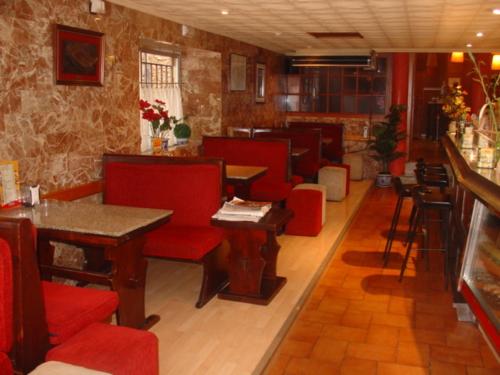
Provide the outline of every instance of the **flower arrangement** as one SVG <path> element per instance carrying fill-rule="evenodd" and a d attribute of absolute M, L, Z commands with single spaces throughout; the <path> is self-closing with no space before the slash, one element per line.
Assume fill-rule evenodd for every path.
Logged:
<path fill-rule="evenodd" d="M 142 118 L 149 121 L 151 128 L 153 137 L 159 137 L 161 134 L 163 132 L 171 129 L 170 124 L 170 117 L 168 116 L 168 112 L 164 107 L 166 103 L 158 99 L 156 99 L 154 104 L 151 104 L 147 101 L 141 99 L 139 102 L 141 113 L 142 111 Z"/>
<path fill-rule="evenodd" d="M 443 101 L 444 103 L 442 107 L 443 112 L 451 119 L 457 121 L 465 121 L 467 117 L 471 110 L 471 108 L 466 106 L 464 96 L 468 94 L 460 85 L 455 84 L 453 87 L 449 88 L 448 93 L 444 96 Z"/>

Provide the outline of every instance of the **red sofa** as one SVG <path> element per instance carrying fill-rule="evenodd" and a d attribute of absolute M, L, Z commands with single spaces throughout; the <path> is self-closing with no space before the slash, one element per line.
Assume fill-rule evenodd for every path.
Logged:
<path fill-rule="evenodd" d="M 159 374 L 158 341 L 155 335 L 145 331 L 102 323 L 93 323 L 83 328 L 56 347 L 50 349 L 46 309 L 50 308 L 44 299 L 37 262 L 33 227 L 29 219 L 12 219 L 0 218 L 0 349 L 3 353 L 0 371 L 2 375 L 11 373 L 11 365 L 21 373 L 27 373 L 45 360 L 53 360 L 120 375 L 140 373 L 141 374 L 155 375 Z M 80 305 L 79 296 L 74 294 L 71 299 L 66 300 L 66 305 Z M 10 350 L 12 362 L 3 355 Z M 71 287 L 75 290 L 83 288 Z"/>
<path fill-rule="evenodd" d="M 297 162 L 293 163 L 292 171 L 294 175 L 298 175 L 308 180 L 315 181 L 317 180 L 317 174 L 321 166 L 321 129 L 298 129 L 272 129 L 268 132 L 259 132 L 255 133 L 255 138 L 281 138 L 290 139 L 292 148 L 307 148 L 308 150 Z"/>
<path fill-rule="evenodd" d="M 290 140 L 278 139 L 253 139 L 222 137 L 210 137 L 204 136 L 202 143 L 202 152 L 205 156 L 223 158 L 227 164 L 255 166 L 264 166 L 268 167 L 267 173 L 252 184 L 250 190 L 250 199 L 254 200 L 263 201 L 281 202 L 287 198 L 292 188 L 291 180 L 290 145 Z"/>
<path fill-rule="evenodd" d="M 344 127 L 342 123 L 328 123 L 306 122 L 294 122 L 296 121 L 287 123 L 287 126 L 292 129 L 309 128 L 316 128 L 321 129 L 322 133 L 322 137 L 331 138 L 332 142 L 328 144 L 322 145 L 322 156 L 330 161 L 341 163 L 343 156 L 343 131 Z"/>
<path fill-rule="evenodd" d="M 159 156 L 104 154 L 103 159 L 104 183 L 103 199 L 105 204 L 110 204 L 151 208 L 172 209 L 173 213 L 171 220 L 159 228 L 146 234 L 146 241 L 143 252 L 145 256 L 166 258 L 172 260 L 202 263 L 204 273 L 198 301 L 195 306 L 201 308 L 227 284 L 227 275 L 225 271 L 218 269 L 215 252 L 224 238 L 223 230 L 210 224 L 211 217 L 221 207 L 224 172 L 224 162 L 220 159 L 196 158 L 179 158 Z"/>

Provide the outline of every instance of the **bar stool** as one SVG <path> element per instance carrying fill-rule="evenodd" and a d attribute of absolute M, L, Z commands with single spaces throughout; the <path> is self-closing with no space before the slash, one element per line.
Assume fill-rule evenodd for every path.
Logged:
<path fill-rule="evenodd" d="M 411 193 L 411 189 L 417 185 L 417 181 L 415 177 L 401 176 L 399 177 L 394 177 L 392 181 L 393 183 L 394 189 L 398 197 L 396 205 L 388 235 L 383 255 L 384 262 L 383 266 L 385 267 L 389 259 L 390 251 L 391 253 L 392 244 L 396 231 L 399 220 L 400 214 L 404 199 L 412 197 Z"/>
<path fill-rule="evenodd" d="M 419 249 L 424 252 L 433 251 L 439 251 L 444 252 L 444 264 L 445 286 L 447 288 L 450 271 L 449 266 L 448 252 L 449 242 L 449 229 L 451 222 L 452 205 L 449 193 L 444 193 L 439 190 L 423 186 L 414 186 L 411 191 L 416 209 L 415 217 L 411 225 L 409 235 L 406 252 L 401 269 L 399 280 L 400 282 L 403 277 L 411 250 L 416 234 L 418 228 L 421 227 L 424 235 L 423 248 Z M 442 242 L 443 248 L 430 248 L 429 239 L 429 232 L 431 220 L 430 216 L 433 212 L 439 212 L 441 219 Z"/>

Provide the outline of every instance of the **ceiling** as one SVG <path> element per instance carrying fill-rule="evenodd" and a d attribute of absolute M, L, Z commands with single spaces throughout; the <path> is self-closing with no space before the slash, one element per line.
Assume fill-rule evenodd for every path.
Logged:
<path fill-rule="evenodd" d="M 500 8 L 500 0 L 275 0 L 108 0 L 108 1 L 196 28 L 229 37 L 277 52 L 292 55 L 367 53 L 371 48 L 379 52 L 402 51 L 440 52 L 466 49 L 466 43 L 472 43 L 472 51 L 500 51 L 500 15 L 492 14 L 492 8 Z M 331 38 L 317 39 L 307 32 L 359 32 L 364 38 Z M 485 34 L 480 39 L 475 35 L 480 31 Z M 223 9 L 230 14 L 221 15 Z"/>

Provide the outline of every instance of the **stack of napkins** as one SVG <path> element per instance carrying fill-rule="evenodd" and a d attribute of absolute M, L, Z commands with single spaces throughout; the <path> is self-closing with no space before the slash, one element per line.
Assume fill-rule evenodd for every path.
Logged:
<path fill-rule="evenodd" d="M 245 221 L 258 222 L 271 208 L 271 203 L 267 202 L 247 201 L 234 197 L 233 200 L 224 203 L 223 207 L 219 209 L 217 213 L 212 217 L 215 219 L 233 221 Z"/>

